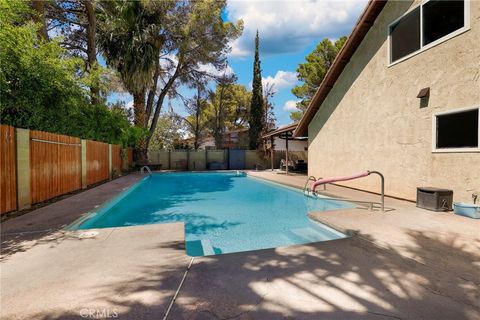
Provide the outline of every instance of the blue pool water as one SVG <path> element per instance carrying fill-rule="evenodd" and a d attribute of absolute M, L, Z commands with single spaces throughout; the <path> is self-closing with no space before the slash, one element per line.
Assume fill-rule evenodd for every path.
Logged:
<path fill-rule="evenodd" d="M 245 251 L 344 238 L 345 235 L 324 225 L 314 222 L 307 217 L 308 212 L 352 207 L 347 203 L 308 197 L 300 191 L 250 177 L 243 174 L 239 175 L 233 173 L 176 173 L 152 174 L 122 194 L 75 227 L 75 229 L 85 229 L 140 225 L 158 223 L 185 222 L 186 254 L 198 256 Z"/>

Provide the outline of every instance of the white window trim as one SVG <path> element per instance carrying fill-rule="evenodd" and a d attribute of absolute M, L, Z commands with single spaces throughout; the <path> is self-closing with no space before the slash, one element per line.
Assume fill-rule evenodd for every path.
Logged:
<path fill-rule="evenodd" d="M 463 33 L 470 30 L 470 0 L 464 0 L 464 27 L 457 30 L 424 46 L 423 43 L 423 5 L 431 0 L 424 0 L 418 5 L 409 9 L 406 13 L 389 24 L 387 28 L 387 66 L 390 67 L 395 65 L 406 60 L 423 52 Z M 391 40 L 390 31 L 391 27 L 411 12 L 419 7 L 420 5 L 420 49 L 417 50 L 393 62 L 391 60 Z"/>
<path fill-rule="evenodd" d="M 437 112 L 432 115 L 432 153 L 453 153 L 476 152 L 480 152 L 480 106 L 475 106 L 473 107 L 468 107 L 451 110 L 443 112 Z M 478 138 L 479 146 L 475 148 L 442 148 L 438 149 L 436 146 L 437 138 L 437 117 L 439 116 L 458 113 L 474 110 L 479 109 Z"/>

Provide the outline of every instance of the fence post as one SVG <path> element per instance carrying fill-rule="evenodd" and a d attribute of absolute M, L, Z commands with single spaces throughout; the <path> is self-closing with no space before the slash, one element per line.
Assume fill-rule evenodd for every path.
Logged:
<path fill-rule="evenodd" d="M 128 169 L 128 149 L 126 148 L 121 148 L 121 170 L 123 171 L 127 171 Z"/>
<path fill-rule="evenodd" d="M 22 129 L 16 128 L 16 133 L 17 171 L 17 188 L 18 210 L 27 209 L 31 207 L 30 182 L 30 130 L 26 129 Z"/>
<path fill-rule="evenodd" d="M 113 175 L 113 171 L 112 154 L 112 144 L 108 144 L 108 151 L 109 157 L 108 155 L 109 161 L 109 179 L 111 180 Z"/>
<path fill-rule="evenodd" d="M 208 170 L 208 150 L 205 146 L 205 170 Z"/>
<path fill-rule="evenodd" d="M 168 150 L 168 169 L 171 170 L 171 150 Z"/>
<path fill-rule="evenodd" d="M 81 181 L 82 189 L 88 188 L 87 187 L 87 141 L 83 139 L 81 141 Z"/>

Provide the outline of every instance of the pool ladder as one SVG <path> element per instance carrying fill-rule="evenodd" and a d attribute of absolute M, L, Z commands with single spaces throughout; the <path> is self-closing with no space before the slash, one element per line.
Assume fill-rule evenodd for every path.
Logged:
<path fill-rule="evenodd" d="M 303 189 L 304 194 L 308 194 L 310 192 L 310 188 L 309 190 L 308 185 L 309 181 L 313 181 L 314 182 L 318 180 L 313 176 L 309 176 L 306 181 Z M 325 191 L 326 189 L 326 185 L 324 183 L 323 187 Z M 320 176 L 318 179 L 322 179 Z"/>
<path fill-rule="evenodd" d="M 147 166 L 143 166 L 140 171 L 142 175 L 144 174 L 145 170 L 147 171 L 150 176 L 152 173 L 149 167 Z"/>

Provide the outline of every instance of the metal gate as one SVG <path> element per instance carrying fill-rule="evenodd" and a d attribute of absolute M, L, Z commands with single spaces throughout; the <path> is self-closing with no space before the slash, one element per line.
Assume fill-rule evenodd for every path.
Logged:
<path fill-rule="evenodd" d="M 232 170 L 238 170 L 245 169 L 245 150 L 234 149 L 230 149 L 229 152 L 229 169 Z"/>

